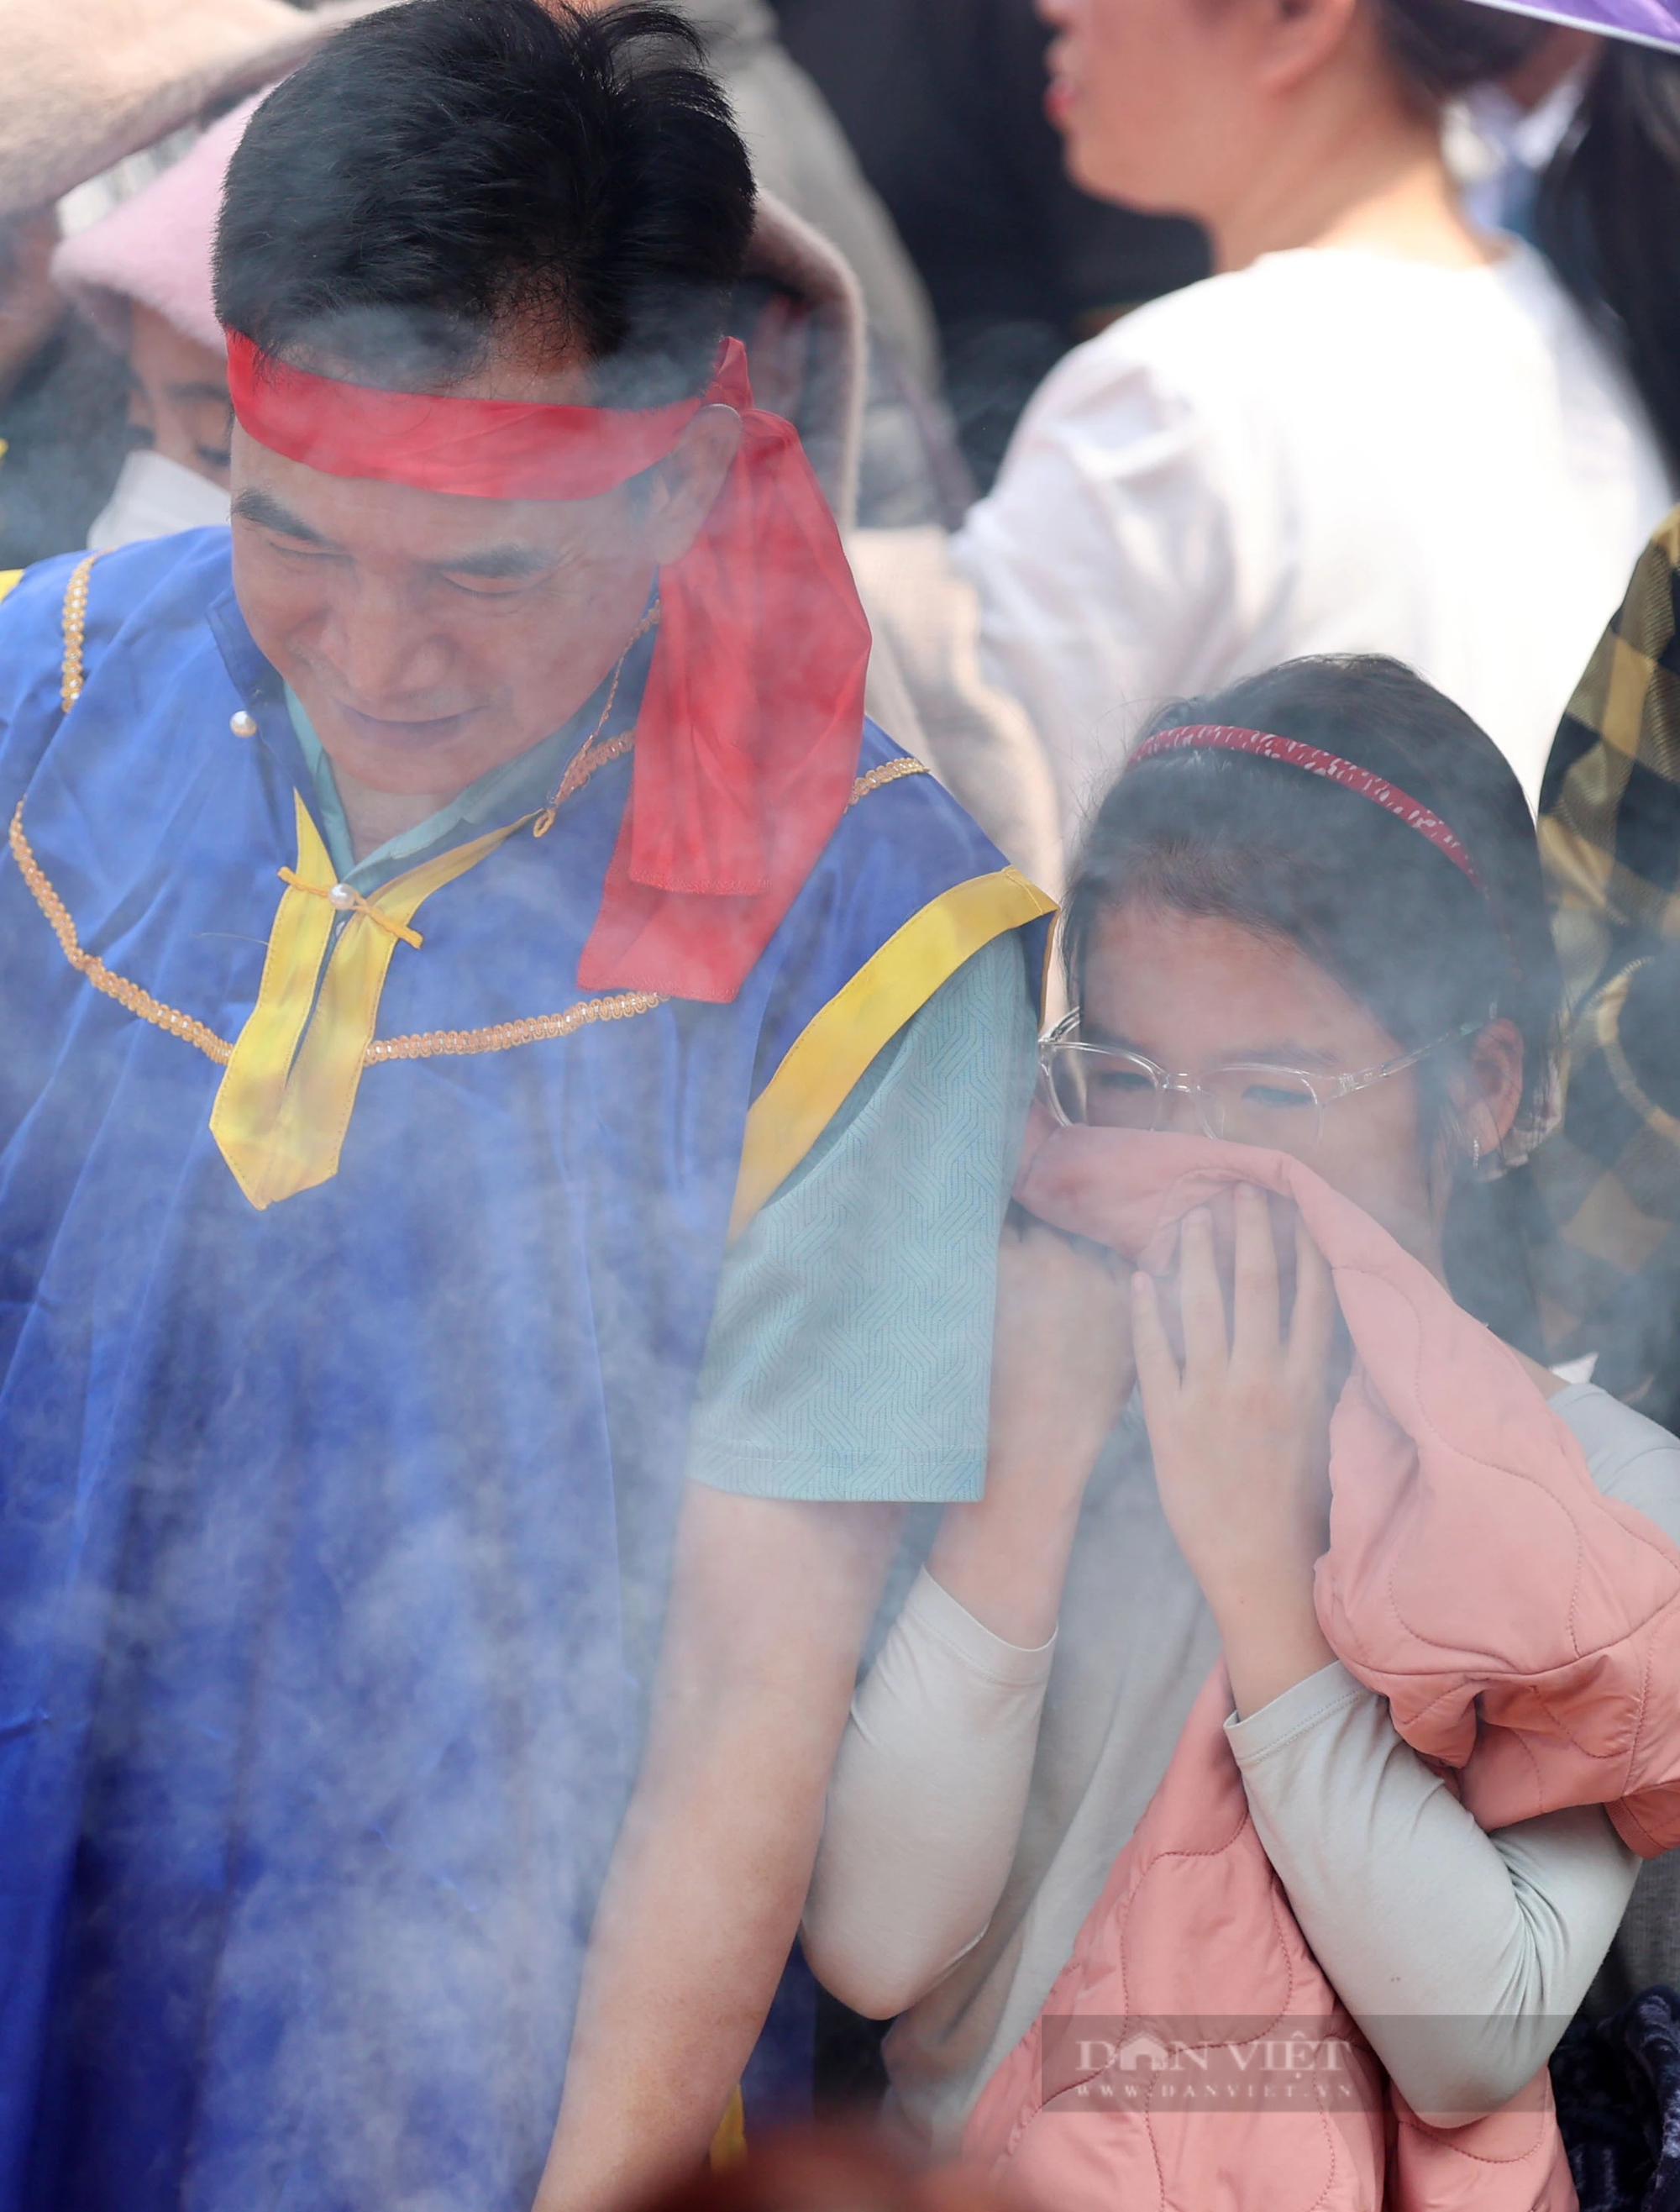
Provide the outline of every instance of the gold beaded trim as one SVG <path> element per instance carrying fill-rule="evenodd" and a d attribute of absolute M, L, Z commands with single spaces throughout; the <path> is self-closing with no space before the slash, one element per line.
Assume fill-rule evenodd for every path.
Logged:
<path fill-rule="evenodd" d="M 532 836 L 541 838 L 552 828 L 558 809 L 591 779 L 596 770 L 629 750 L 634 740 L 634 731 L 627 731 L 602 744 L 597 743 L 610 716 L 616 699 L 626 660 L 635 644 L 659 623 L 660 609 L 657 604 L 646 613 L 626 643 L 615 666 L 605 703 L 597 722 L 567 767 L 558 787 L 536 817 Z"/>
<path fill-rule="evenodd" d="M 557 1014 L 525 1018 L 464 1031 L 429 1031 L 372 1042 L 365 1050 L 362 1064 L 367 1066 L 382 1061 L 497 1051 L 572 1035 L 588 1024 L 622 1019 L 652 1011 L 664 1002 L 658 994 L 637 991 L 583 1002 Z"/>
<path fill-rule="evenodd" d="M 62 711 L 67 715 L 81 695 L 84 681 L 83 650 L 90 572 L 99 555 L 90 553 L 74 568 L 67 586 L 62 610 L 63 655 L 61 691 Z"/>
<path fill-rule="evenodd" d="M 35 858 L 22 828 L 21 801 L 12 817 L 9 837 L 10 851 L 28 888 L 54 932 L 68 962 L 95 988 L 139 1018 L 190 1043 L 222 1066 L 230 1061 L 234 1048 L 197 1020 L 154 999 L 145 989 L 110 970 L 100 958 L 82 950 L 71 917 Z M 466 1031 L 432 1031 L 371 1042 L 362 1052 L 363 1066 L 386 1061 L 499 1050 L 571 1035 L 589 1024 L 624 1018 L 656 1009 L 664 1000 L 653 993 L 626 993 L 583 1002 L 557 1014 L 526 1018 Z"/>
<path fill-rule="evenodd" d="M 853 785 L 849 805 L 853 805 L 878 788 L 906 777 L 927 774 L 931 772 L 919 761 L 908 756 L 880 765 L 858 778 Z"/>
<path fill-rule="evenodd" d="M 109 970 L 102 960 L 82 951 L 70 914 L 37 862 L 21 827 L 22 806 L 21 800 L 12 817 L 9 836 L 9 848 L 25 881 L 58 938 L 67 961 L 98 991 L 117 1001 L 130 1012 L 195 1046 L 219 1065 L 226 1066 L 232 1058 L 233 1047 L 194 1018 L 155 1000 L 142 988 Z"/>
<path fill-rule="evenodd" d="M 623 731 L 597 745 L 591 738 L 573 759 L 555 793 L 539 813 L 533 826 L 534 836 L 543 836 L 552 826 L 556 811 L 589 781 L 596 772 L 630 752 L 634 744 L 634 731 Z"/>
<path fill-rule="evenodd" d="M 364 1049 L 361 1065 L 504 1050 L 570 1036 L 589 1024 L 627 1018 L 655 1010 L 664 1000 L 654 993 L 626 993 L 582 1002 L 561 1012 L 464 1030 L 436 1030 L 373 1040 Z M 96 988 L 138 1016 L 191 1043 L 223 1066 L 231 1060 L 233 1047 L 192 1018 L 155 1000 L 142 988 L 109 970 L 101 960 L 82 951 L 72 919 L 33 856 L 21 827 L 22 804 L 21 800 L 9 826 L 9 846 L 24 879 L 58 939 L 67 960 Z M 856 781 L 851 804 L 901 776 L 929 773 L 922 763 L 907 758 L 882 764 Z"/>

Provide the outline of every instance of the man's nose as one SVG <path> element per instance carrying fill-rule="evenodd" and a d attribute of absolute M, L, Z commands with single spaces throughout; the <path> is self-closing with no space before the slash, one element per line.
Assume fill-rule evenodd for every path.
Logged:
<path fill-rule="evenodd" d="M 424 619 L 423 611 L 397 586 L 364 578 L 333 602 L 322 643 L 348 694 L 344 703 L 375 714 L 408 702 L 422 702 L 445 672 L 448 655 L 433 624 Z"/>

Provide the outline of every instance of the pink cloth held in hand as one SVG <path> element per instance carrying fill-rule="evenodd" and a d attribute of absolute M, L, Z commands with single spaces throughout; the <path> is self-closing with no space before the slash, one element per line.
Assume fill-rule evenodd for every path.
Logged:
<path fill-rule="evenodd" d="M 1331 1423 L 1331 1546 L 1316 1567 L 1315 1606 L 1325 1637 L 1352 1674 L 1388 1698 L 1397 1730 L 1446 1773 L 1485 1830 L 1565 1806 L 1599 1802 L 1631 1848 L 1647 1857 L 1680 1843 L 1680 1552 L 1637 1511 L 1597 1492 L 1578 1443 L 1512 1353 L 1369 1218 L 1291 1157 L 1195 1138 L 1054 1125 L 1036 1111 L 1015 1193 L 1029 1212 L 1156 1269 L 1172 1259 L 1178 1218 L 1226 1187 L 1244 1181 L 1291 1198 L 1328 1261 L 1357 1357 Z M 1222 1667 L 1200 1694 L 1161 1786 L 1115 1867 L 1036 2023 L 986 2085 L 964 2145 L 1057 2212 L 1574 2212 L 1575 2200 L 1544 2075 L 1501 2111 L 1456 2129 L 1425 2125 L 1392 2087 L 1313 1957 L 1255 1832 L 1222 1728 L 1231 1701 Z M 1090 2023 L 1225 2020 L 1239 2067 L 1263 2024 L 1306 2021 L 1350 2046 L 1353 2078 L 1375 2093 L 1314 2106 L 1201 2110 L 1173 2105 L 1108 2061 Z"/>

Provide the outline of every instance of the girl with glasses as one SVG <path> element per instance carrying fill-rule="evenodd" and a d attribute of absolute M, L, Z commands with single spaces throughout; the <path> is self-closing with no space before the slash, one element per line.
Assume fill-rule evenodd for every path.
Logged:
<path fill-rule="evenodd" d="M 1599 1805 L 1575 1805 L 1487 1833 L 1327 1644 L 1313 1607 L 1313 1569 L 1328 1540 L 1328 1417 L 1350 1358 L 1326 1264 L 1283 1200 L 1245 1186 L 1184 1218 L 1170 1277 L 1136 1286 L 1116 1255 L 1023 1219 L 1005 1240 L 985 1498 L 946 1510 L 930 1555 L 861 1690 L 838 1765 L 804 1932 L 818 1978 L 858 2011 L 897 2020 L 884 2045 L 896 2119 L 935 2150 L 954 2149 L 981 2088 L 1033 2022 L 1164 1773 L 1205 1676 L 1222 1654 L 1234 1709 L 1226 1729 L 1254 1825 L 1317 1962 L 1416 2112 L 1489 2113 L 1542 2069 L 1610 1952 L 1641 1865 Z M 1520 1265 L 1521 1161 L 1556 1113 L 1551 1055 L 1561 994 L 1531 820 L 1517 778 L 1489 739 L 1446 699 L 1395 661 L 1299 660 L 1160 714 L 1094 818 L 1060 922 L 1060 952 L 1071 1011 L 1044 1042 L 1038 1128 L 1088 1124 L 1224 1139 L 1299 1160 L 1519 1347 L 1533 1328 Z M 1680 1443 L 1585 1381 L 1566 1381 L 1524 1355 L 1528 1378 L 1580 1442 L 1595 1485 L 1680 1543 Z"/>

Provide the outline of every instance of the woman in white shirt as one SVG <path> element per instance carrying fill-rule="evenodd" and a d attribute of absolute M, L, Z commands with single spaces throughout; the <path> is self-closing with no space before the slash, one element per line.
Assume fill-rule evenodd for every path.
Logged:
<path fill-rule="evenodd" d="M 1440 107 L 1448 95 L 1509 70 L 1538 27 L 1456 0 L 1046 0 L 1057 26 L 1051 99 L 1077 181 L 1117 201 L 1197 216 L 1209 230 L 1218 275 L 1126 316 L 1057 368 L 1023 416 L 995 490 L 971 513 L 955 553 L 981 592 L 989 672 L 1022 700 L 1047 747 L 1070 828 L 1162 699 L 1219 685 L 1303 653 L 1376 651 L 1403 659 L 1462 705 L 1495 737 L 1534 803 L 1556 723 L 1642 542 L 1671 500 L 1668 466 L 1645 408 L 1615 354 L 1531 246 L 1469 226 L 1440 153 Z"/>
<path fill-rule="evenodd" d="M 1325 1545 L 1319 1425 L 1334 1382 L 1323 1357 L 1296 1435 L 1263 1401 L 1187 1457 L 1170 1392 L 1116 1417 L 1132 1389 L 1123 1270 L 1039 1229 L 1004 1249 L 986 1497 L 946 1511 L 932 1553 L 857 1698 L 836 1767 L 803 1939 L 818 1978 L 858 2011 L 901 2017 L 885 2045 L 896 2118 L 928 2146 L 951 2150 L 985 2082 L 1030 2025 L 1166 1769 L 1197 1692 L 1222 1652 L 1240 1717 L 1227 1726 L 1257 1830 L 1320 1965 L 1414 2109 L 1468 2115 L 1497 2107 L 1543 2066 L 1614 1942 L 1639 1867 L 1598 1806 L 1574 1807 L 1487 1834 L 1324 1643 L 1311 1605 L 1312 1562 Z M 1069 986 L 1081 1027 L 1048 1054 L 1068 1117 L 1210 1130 L 1293 1151 L 1440 1276 L 1489 1162 L 1514 1158 L 1544 1123 L 1559 989 L 1531 827 L 1511 771 L 1465 716 L 1392 661 L 1296 663 L 1174 710 L 1184 749 L 1138 761 L 1105 802 L 1064 916 Z M 1595 1482 L 1680 1540 L 1680 1442 L 1589 1383 L 1568 1385 L 1530 1361 L 1529 1372 L 1580 1443 Z M 1275 1480 L 1279 1434 L 1300 1448 L 1286 1482 Z M 1469 873 L 1435 842 L 1445 823 Z"/>

